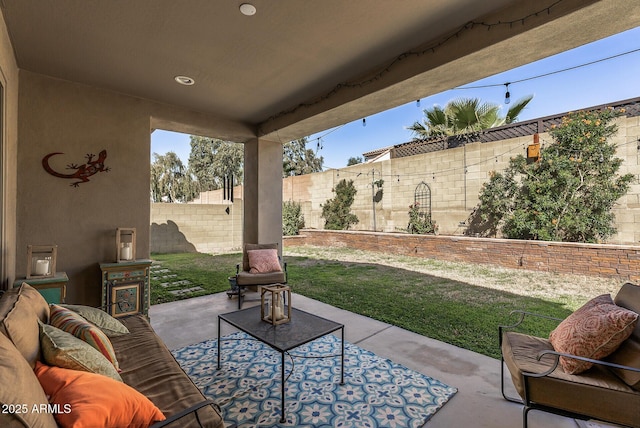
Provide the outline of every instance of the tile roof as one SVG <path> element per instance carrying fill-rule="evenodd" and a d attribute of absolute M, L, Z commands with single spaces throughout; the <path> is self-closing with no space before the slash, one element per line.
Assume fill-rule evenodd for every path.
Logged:
<path fill-rule="evenodd" d="M 562 119 L 568 112 L 510 124 L 485 130 L 473 135 L 473 141 L 485 143 L 526 136 L 548 131 L 551 126 L 560 124 Z M 465 141 L 464 137 L 458 135 L 449 137 L 436 137 L 424 140 L 416 140 L 363 153 L 365 161 L 369 161 L 386 151 L 391 150 L 392 158 L 397 158 L 433 152 L 462 146 Z M 591 107 L 584 110 L 599 110 L 606 107 L 621 108 L 625 108 L 625 117 L 640 116 L 640 97 L 612 103 Z"/>

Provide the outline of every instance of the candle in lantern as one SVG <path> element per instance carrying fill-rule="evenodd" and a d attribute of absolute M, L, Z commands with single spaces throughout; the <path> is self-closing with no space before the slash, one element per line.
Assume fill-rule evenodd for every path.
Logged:
<path fill-rule="evenodd" d="M 49 260 L 43 259 L 38 259 L 36 260 L 35 269 L 35 274 L 38 275 L 47 275 L 49 272 L 49 264 L 50 264 Z"/>
<path fill-rule="evenodd" d="M 130 243 L 123 243 L 122 245 L 120 257 L 123 260 L 131 260 L 132 258 L 132 248 Z"/>
<path fill-rule="evenodd" d="M 275 308 L 275 314 L 276 320 L 280 320 L 284 318 L 284 316 L 282 304 L 282 300 L 280 294 L 276 294 L 275 297 L 276 301 Z"/>

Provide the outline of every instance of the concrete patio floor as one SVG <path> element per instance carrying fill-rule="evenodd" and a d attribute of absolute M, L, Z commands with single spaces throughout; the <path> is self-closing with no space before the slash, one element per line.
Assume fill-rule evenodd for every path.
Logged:
<path fill-rule="evenodd" d="M 424 426 L 429 427 L 468 427 L 513 428 L 522 426 L 522 406 L 503 399 L 500 392 L 500 362 L 495 359 L 416 334 L 400 328 L 324 304 L 294 293 L 291 300 L 296 308 L 345 324 L 345 340 L 457 388 L 459 392 Z M 173 349 L 217 337 L 217 315 L 237 310 L 237 298 L 229 299 L 225 292 L 206 296 L 152 306 L 149 313 L 153 327 L 169 348 Z M 574 428 L 581 426 L 574 420 L 533 410 L 529 415 L 529 428 Z M 258 304 L 259 294 L 248 292 L 242 308 Z M 223 323 L 222 336 L 235 330 L 230 326 Z"/>

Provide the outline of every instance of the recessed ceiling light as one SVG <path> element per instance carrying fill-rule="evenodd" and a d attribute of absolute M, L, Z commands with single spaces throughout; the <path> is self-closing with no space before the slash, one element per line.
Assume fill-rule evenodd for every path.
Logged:
<path fill-rule="evenodd" d="M 240 10 L 243 15 L 247 16 L 251 16 L 255 14 L 257 10 L 255 6 L 251 4 L 247 3 L 244 3 L 240 5 Z"/>
<path fill-rule="evenodd" d="M 176 82 L 182 85 L 189 86 L 194 85 L 195 81 L 194 79 L 187 76 L 179 75 L 174 78 Z"/>

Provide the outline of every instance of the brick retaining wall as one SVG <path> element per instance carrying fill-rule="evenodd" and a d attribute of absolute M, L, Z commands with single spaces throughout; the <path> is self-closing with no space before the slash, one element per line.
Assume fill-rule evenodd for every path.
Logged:
<path fill-rule="evenodd" d="M 304 245 L 345 247 L 373 251 L 381 251 L 404 255 L 450 261 L 490 264 L 510 268 L 550 272 L 610 277 L 616 277 L 623 281 L 640 282 L 640 246 L 571 243 L 445 236 L 352 231 L 301 230 L 299 237 L 284 237 L 284 246 L 299 246 Z"/>

